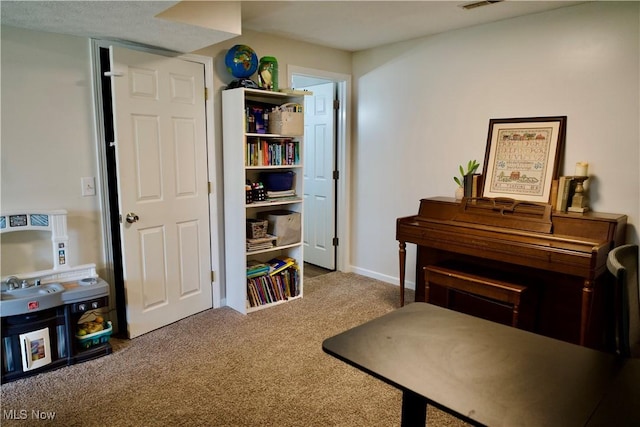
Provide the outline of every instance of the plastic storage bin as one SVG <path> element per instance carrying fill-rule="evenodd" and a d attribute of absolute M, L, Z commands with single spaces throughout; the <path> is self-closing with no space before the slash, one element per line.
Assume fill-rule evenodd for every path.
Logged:
<path fill-rule="evenodd" d="M 112 332 L 112 324 L 110 320 L 105 323 L 105 328 L 101 331 L 85 335 L 83 336 L 75 335 L 78 346 L 82 349 L 87 349 L 109 342 Z"/>
<path fill-rule="evenodd" d="M 281 172 L 263 172 L 260 177 L 263 184 L 268 191 L 285 191 L 290 190 L 293 188 L 295 177 L 295 172 L 291 171 L 283 171 Z"/>

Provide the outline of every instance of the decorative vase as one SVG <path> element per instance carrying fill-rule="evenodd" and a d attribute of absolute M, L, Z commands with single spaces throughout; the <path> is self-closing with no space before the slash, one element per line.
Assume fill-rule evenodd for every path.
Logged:
<path fill-rule="evenodd" d="M 464 196 L 464 187 L 460 186 L 458 186 L 455 191 L 455 199 L 458 200 L 462 200 Z"/>
<path fill-rule="evenodd" d="M 278 63 L 275 57 L 265 56 L 260 59 L 258 67 L 258 83 L 260 88 L 271 91 L 278 91 Z"/>

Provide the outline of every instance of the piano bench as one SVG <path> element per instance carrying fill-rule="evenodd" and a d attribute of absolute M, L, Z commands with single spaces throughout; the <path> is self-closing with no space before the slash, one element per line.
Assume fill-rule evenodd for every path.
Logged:
<path fill-rule="evenodd" d="M 425 302 L 429 303 L 430 297 L 430 284 L 438 285 L 447 289 L 447 299 L 446 306 L 448 306 L 448 294 L 450 290 L 453 290 L 481 297 L 511 306 L 512 310 L 512 326 L 517 328 L 518 324 L 519 308 L 522 294 L 528 289 L 525 286 L 457 270 L 437 265 L 424 266 L 425 288 Z"/>

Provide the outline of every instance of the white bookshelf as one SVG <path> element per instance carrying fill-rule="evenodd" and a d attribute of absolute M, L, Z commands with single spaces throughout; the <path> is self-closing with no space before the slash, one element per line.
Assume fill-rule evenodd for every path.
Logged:
<path fill-rule="evenodd" d="M 273 248 L 247 252 L 246 247 L 246 219 L 257 218 L 260 212 L 283 210 L 299 212 L 302 220 L 303 213 L 303 136 L 285 136 L 266 133 L 248 132 L 246 118 L 247 103 L 254 103 L 280 105 L 291 102 L 304 105 L 303 97 L 254 89 L 239 88 L 222 91 L 223 123 L 224 201 L 226 289 L 226 297 L 227 305 L 244 314 L 303 297 L 303 253 L 302 230 L 298 242 Z M 287 299 L 250 307 L 247 296 L 247 286 L 246 267 L 248 259 L 264 262 L 278 256 L 287 256 L 295 259 L 299 267 L 298 278 L 298 295 Z M 288 138 L 298 142 L 299 157 L 295 165 L 261 166 L 252 166 L 247 164 L 247 142 L 258 140 L 276 140 Z M 296 196 L 285 200 L 278 199 L 247 203 L 245 189 L 246 181 L 257 182 L 261 172 L 294 170 Z"/>

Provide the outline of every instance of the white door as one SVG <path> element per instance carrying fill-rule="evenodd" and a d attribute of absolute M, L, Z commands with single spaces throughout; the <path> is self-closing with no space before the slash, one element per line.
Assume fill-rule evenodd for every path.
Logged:
<path fill-rule="evenodd" d="M 117 165 L 117 175 L 121 222 L 121 233 L 128 336 L 132 338 L 212 307 L 212 297 L 208 210 L 208 190 L 204 86 L 204 65 L 193 62 L 119 48 L 111 46 L 112 97 Z"/>
<path fill-rule="evenodd" d="M 333 105 L 334 97 L 334 82 L 308 87 L 313 92 L 313 96 L 305 96 L 304 173 L 304 200 L 305 204 L 304 215 L 304 261 L 316 265 L 332 270 L 335 270 L 335 248 L 333 244 L 333 239 L 335 235 L 335 181 L 333 175 L 335 168 L 335 118 Z"/>

